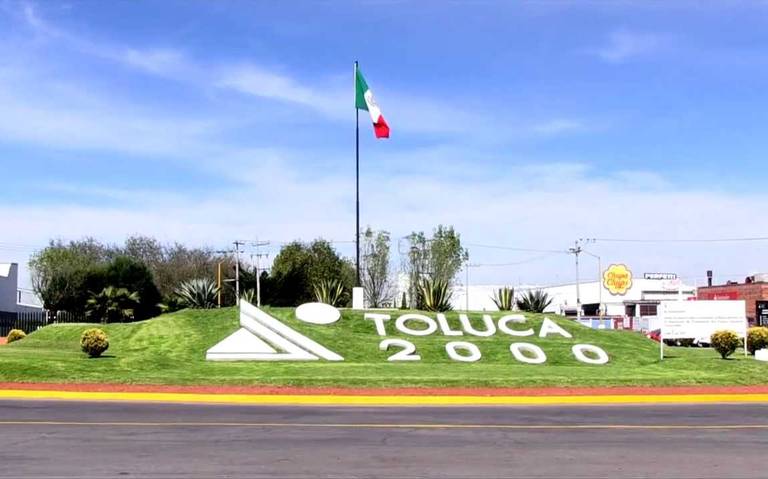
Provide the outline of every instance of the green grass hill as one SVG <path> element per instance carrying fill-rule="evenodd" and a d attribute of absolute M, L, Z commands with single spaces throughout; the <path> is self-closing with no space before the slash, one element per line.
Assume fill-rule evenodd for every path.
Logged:
<path fill-rule="evenodd" d="M 26 339 L 0 347 L 0 381 L 25 382 L 69 382 L 157 384 L 360 386 L 382 387 L 391 386 L 494 386 L 499 387 L 540 386 L 677 385 L 712 384 L 759 384 L 768 382 L 768 365 L 736 353 L 731 360 L 723 360 L 711 349 L 667 348 L 668 358 L 659 362 L 658 344 L 635 332 L 591 330 L 568 320 L 551 318 L 574 336 L 571 340 L 559 336 L 515 338 L 502 333 L 486 338 L 468 336 L 446 337 L 439 333 L 422 337 L 406 336 L 396 331 L 393 322 L 402 312 L 392 310 L 387 337 L 411 340 L 422 358 L 420 362 L 394 363 L 386 359 L 399 349 L 381 351 L 378 346 L 383 338 L 376 333 L 373 321 L 364 320 L 361 312 L 344 311 L 341 320 L 331 325 L 307 325 L 295 319 L 293 309 L 271 307 L 267 311 L 345 358 L 344 362 L 210 362 L 205 360 L 205 351 L 239 328 L 237 311 L 232 307 L 216 310 L 185 310 L 142 322 L 102 326 L 109 336 L 110 347 L 103 358 L 89 359 L 79 350 L 79 338 L 84 330 L 95 325 L 81 324 L 52 325 L 32 333 Z M 541 346 L 549 359 L 541 365 L 522 364 L 516 361 L 508 349 L 511 342 L 528 342 Z M 483 353 L 478 363 L 461 363 L 450 360 L 445 351 L 445 343 L 459 340 L 475 343 Z M 607 365 L 587 365 L 577 362 L 570 349 L 577 343 L 593 344 L 605 350 L 611 359 Z M 543 315 L 525 314 L 538 336 Z M 458 328 L 458 313 L 448 313 L 449 324 Z M 480 313 L 469 316 L 479 325 Z"/>

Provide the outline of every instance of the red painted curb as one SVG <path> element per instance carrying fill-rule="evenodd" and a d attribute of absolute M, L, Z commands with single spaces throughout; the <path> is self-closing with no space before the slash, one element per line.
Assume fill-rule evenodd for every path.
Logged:
<path fill-rule="evenodd" d="M 0 389 L 77 391 L 88 392 L 139 392 L 265 395 L 324 395 L 371 396 L 575 396 L 598 395 L 684 395 L 707 394 L 768 394 L 768 385 L 746 386 L 719 386 L 627 387 L 557 387 L 535 388 L 369 388 L 319 387 L 248 386 L 184 385 L 88 384 L 84 383 L 0 383 Z"/>

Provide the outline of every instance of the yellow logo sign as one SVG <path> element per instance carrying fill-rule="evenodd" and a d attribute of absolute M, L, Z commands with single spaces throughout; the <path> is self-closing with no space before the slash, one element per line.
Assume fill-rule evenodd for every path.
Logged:
<path fill-rule="evenodd" d="M 603 274 L 603 286 L 613 295 L 625 295 L 628 290 L 632 287 L 632 272 L 623 264 L 612 264 Z"/>

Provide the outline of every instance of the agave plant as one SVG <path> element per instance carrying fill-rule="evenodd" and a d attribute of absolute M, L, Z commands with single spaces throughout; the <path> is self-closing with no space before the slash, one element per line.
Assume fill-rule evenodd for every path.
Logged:
<path fill-rule="evenodd" d="M 452 310 L 450 302 L 452 295 L 452 291 L 448 282 L 444 280 L 439 279 L 423 278 L 418 286 L 419 306 L 425 310 L 439 312 Z"/>
<path fill-rule="evenodd" d="M 541 313 L 552 303 L 553 299 L 545 292 L 541 290 L 530 290 L 525 293 L 516 301 L 517 305 L 520 310 L 528 312 Z"/>
<path fill-rule="evenodd" d="M 104 324 L 114 322 L 131 321 L 134 316 L 134 309 L 140 304 L 140 298 L 138 292 L 130 292 L 128 289 L 109 286 L 104 288 L 101 292 L 94 294 L 87 300 L 86 307 L 86 316 L 90 319 L 97 319 Z"/>
<path fill-rule="evenodd" d="M 501 311 L 509 311 L 513 309 L 514 301 L 514 289 L 509 287 L 504 287 L 499 289 L 495 292 L 493 297 L 491 298 L 497 307 Z"/>
<path fill-rule="evenodd" d="M 342 298 L 344 292 L 344 288 L 340 280 L 336 279 L 331 279 L 325 280 L 325 279 L 317 282 L 313 287 L 316 300 L 319 302 L 328 304 L 332 306 L 338 306 Z"/>
<path fill-rule="evenodd" d="M 216 307 L 219 289 L 212 280 L 205 278 L 183 281 L 175 291 L 178 301 L 186 307 L 198 309 L 208 309 Z"/>

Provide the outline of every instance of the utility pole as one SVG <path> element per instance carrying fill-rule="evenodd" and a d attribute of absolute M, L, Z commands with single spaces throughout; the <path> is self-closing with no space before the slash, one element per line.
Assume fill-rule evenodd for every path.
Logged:
<path fill-rule="evenodd" d="M 217 263 L 217 300 L 217 306 L 220 308 L 222 305 L 222 300 L 223 284 L 225 280 L 223 278 L 222 265 L 225 261 L 220 259 Z M 214 253 L 221 255 L 229 255 L 231 252 L 227 250 L 218 250 Z"/>
<path fill-rule="evenodd" d="M 262 246 L 267 246 L 271 243 L 268 241 L 261 241 L 261 242 L 257 240 L 253 242 L 253 245 L 256 249 L 256 253 L 251 257 L 255 256 L 256 288 L 257 307 L 261 307 L 260 275 L 260 257 L 267 257 L 269 253 L 259 253 L 259 248 Z"/>
<path fill-rule="evenodd" d="M 470 264 L 468 259 L 467 258 L 466 267 L 466 277 L 465 294 L 465 307 L 466 311 L 469 311 L 469 276 L 470 278 L 469 272 Z"/>
<path fill-rule="evenodd" d="M 246 243 L 242 241 L 237 240 L 233 242 L 235 249 L 236 262 L 235 269 L 236 270 L 235 277 L 235 283 L 236 305 L 239 306 L 240 302 L 239 277 L 239 271 L 240 247 Z"/>
<path fill-rule="evenodd" d="M 217 306 L 221 309 L 222 295 L 222 262 L 218 262 L 217 265 Z"/>
<path fill-rule="evenodd" d="M 576 308 L 577 320 L 581 320 L 581 304 L 580 291 L 579 268 L 579 255 L 583 250 L 581 246 L 581 240 L 576 240 L 574 243 L 574 247 L 568 250 L 570 254 L 574 254 L 575 258 L 576 274 Z"/>
<path fill-rule="evenodd" d="M 590 252 L 586 250 L 582 250 L 583 253 L 588 255 L 596 259 L 597 259 L 598 271 L 597 281 L 598 291 L 599 310 L 598 315 L 602 315 L 599 313 L 602 312 L 602 292 L 603 286 L 602 281 L 602 274 L 601 257 Z M 586 240 L 586 242 L 590 242 L 590 240 Z"/>

